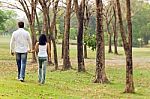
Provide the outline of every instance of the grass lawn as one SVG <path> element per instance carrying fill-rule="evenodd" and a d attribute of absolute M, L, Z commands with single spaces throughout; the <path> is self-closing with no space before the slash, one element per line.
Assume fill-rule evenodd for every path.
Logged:
<path fill-rule="evenodd" d="M 118 48 L 118 52 L 121 54 L 117 56 L 113 54 L 108 54 L 107 51 L 108 47 L 106 47 L 106 70 L 107 76 L 111 83 L 107 84 L 101 84 L 91 83 L 94 79 L 95 71 L 95 52 L 94 52 L 89 49 L 88 50 L 88 59 L 85 59 L 86 72 L 84 73 L 78 73 L 77 70 L 76 45 L 71 45 L 70 48 L 70 53 L 71 63 L 74 69 L 66 71 L 60 71 L 62 70 L 54 71 L 54 66 L 50 65 L 51 66 L 47 66 L 46 83 L 43 85 L 38 84 L 37 79 L 38 75 L 37 71 L 38 67 L 36 63 L 35 64 L 31 63 L 31 54 L 29 54 L 27 67 L 26 70 L 26 77 L 25 82 L 21 82 L 16 79 L 17 75 L 17 70 L 15 61 L 15 57 L 10 55 L 9 52 L 9 39 L 11 38 L 5 37 L 0 37 L 0 93 L 0 99 L 149 99 L 150 95 L 150 48 L 133 48 L 134 70 L 134 77 L 135 93 L 133 94 L 125 94 L 123 93 L 125 86 L 125 58 L 124 53 L 122 47 Z M 60 69 L 62 64 L 61 53 L 61 47 L 59 44 L 57 48 L 58 50 L 59 64 Z"/>

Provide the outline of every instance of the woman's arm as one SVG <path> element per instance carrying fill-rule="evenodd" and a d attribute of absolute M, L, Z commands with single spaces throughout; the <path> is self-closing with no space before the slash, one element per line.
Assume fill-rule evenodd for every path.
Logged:
<path fill-rule="evenodd" d="M 50 49 L 50 46 L 48 42 L 47 44 L 47 48 L 48 56 L 52 55 L 51 54 Z"/>
<path fill-rule="evenodd" d="M 37 42 L 35 46 L 34 52 L 38 52 L 39 46 L 39 42 Z"/>

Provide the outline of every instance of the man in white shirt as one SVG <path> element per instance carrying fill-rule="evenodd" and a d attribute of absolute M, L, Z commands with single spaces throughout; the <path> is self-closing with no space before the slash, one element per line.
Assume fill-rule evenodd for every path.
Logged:
<path fill-rule="evenodd" d="M 32 49 L 32 46 L 31 39 L 30 35 L 28 31 L 24 30 L 24 22 L 18 22 L 18 26 L 19 28 L 17 30 L 13 32 L 10 43 L 10 51 L 11 55 L 15 55 L 14 54 L 16 55 L 16 59 L 18 70 L 18 79 L 22 82 L 24 82 L 25 76 L 26 63 L 27 59 L 27 52 Z"/>

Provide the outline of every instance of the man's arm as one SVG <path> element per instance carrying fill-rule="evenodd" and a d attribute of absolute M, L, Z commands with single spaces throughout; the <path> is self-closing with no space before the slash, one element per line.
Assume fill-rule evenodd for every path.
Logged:
<path fill-rule="evenodd" d="M 14 34 L 13 32 L 10 42 L 10 51 L 11 55 L 14 55 L 15 49 L 14 51 L 15 47 L 15 39 Z"/>

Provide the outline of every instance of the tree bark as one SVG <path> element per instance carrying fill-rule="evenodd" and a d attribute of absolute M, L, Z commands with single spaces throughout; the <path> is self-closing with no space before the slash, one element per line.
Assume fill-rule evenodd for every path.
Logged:
<path fill-rule="evenodd" d="M 36 41 L 36 36 L 35 32 L 34 27 L 33 25 L 30 25 L 30 29 L 32 34 L 31 39 L 32 37 L 32 49 L 36 48 L 35 47 Z M 32 62 L 35 63 L 36 61 L 36 57 L 35 53 L 32 53 Z"/>
<path fill-rule="evenodd" d="M 109 46 L 108 53 L 113 53 L 112 48 L 111 44 L 112 46 L 112 34 L 111 33 L 107 34 L 109 35 Z"/>
<path fill-rule="evenodd" d="M 63 53 L 63 70 L 67 70 L 71 68 L 71 66 L 69 54 L 69 41 L 70 27 L 70 22 L 71 8 L 71 0 L 67 0 L 66 14 L 65 17 L 65 27 L 64 36 L 64 40 L 63 45 L 64 43 L 64 47 L 63 50 L 64 48 Z"/>
<path fill-rule="evenodd" d="M 126 61 L 126 84 L 125 93 L 133 93 L 134 91 L 133 75 L 133 70 L 132 55 L 132 29 L 131 16 L 130 1 L 131 0 L 126 0 L 127 14 L 127 20 L 128 34 L 128 38 L 127 40 L 126 34 L 123 27 L 122 15 L 121 12 L 120 1 L 118 0 L 116 0 L 117 3 L 118 15 L 120 27 L 121 36 L 123 41 L 124 51 L 125 49 Z"/>
<path fill-rule="evenodd" d="M 84 58 L 87 58 L 87 46 L 88 45 L 84 44 Z"/>
<path fill-rule="evenodd" d="M 36 19 L 38 31 L 38 35 L 42 34 L 41 33 L 41 28 L 39 20 L 37 13 L 37 10 L 36 12 Z"/>
<path fill-rule="evenodd" d="M 90 15 L 88 7 L 88 1 L 86 1 L 85 8 L 85 12 L 84 25 L 84 38 L 87 37 L 88 33 L 87 34 L 88 31 L 89 21 L 90 17 L 89 19 Z M 84 44 L 84 58 L 88 58 L 87 49 L 87 44 Z"/>
<path fill-rule="evenodd" d="M 50 25 L 50 17 L 48 13 L 47 12 L 48 22 L 49 33 L 51 34 L 49 34 L 53 44 L 54 60 L 55 68 L 56 71 L 58 68 L 58 64 L 57 51 L 56 40 L 53 33 L 54 32 L 54 28 L 56 23 L 56 16 L 58 4 L 59 0 L 57 0 L 54 2 L 53 13 L 54 13 L 52 22 L 51 23 Z"/>
<path fill-rule="evenodd" d="M 126 72 L 126 85 L 125 92 L 128 93 L 133 93 L 134 91 L 133 75 L 133 68 L 132 53 L 132 28 L 131 15 L 131 11 L 130 0 L 126 0 L 127 14 L 127 22 L 128 26 L 127 24 L 128 30 L 128 40 L 129 48 L 127 52 L 128 54 L 127 53 L 127 58 L 126 61 L 127 59 Z"/>
<path fill-rule="evenodd" d="M 113 6 L 114 18 L 113 30 L 114 34 L 114 54 L 118 55 L 118 48 L 117 50 L 118 43 L 117 45 L 118 39 L 117 27 L 117 23 L 116 10 L 116 5 Z"/>
<path fill-rule="evenodd" d="M 105 53 L 104 48 L 105 50 L 104 45 L 104 39 L 103 24 L 103 12 L 102 14 L 103 7 L 102 0 L 96 0 L 96 78 L 94 82 L 97 83 L 105 83 L 109 82 L 106 75 L 105 70 Z"/>
<path fill-rule="evenodd" d="M 82 0 L 80 4 L 80 6 L 78 6 L 78 1 L 76 0 L 74 0 L 75 7 L 77 19 L 78 19 L 78 27 L 77 42 L 77 52 L 78 56 L 77 54 L 78 62 L 78 72 L 85 72 L 84 58 L 83 55 L 83 26 L 84 14 L 85 4 L 85 0 Z"/>
<path fill-rule="evenodd" d="M 64 50 L 64 34 L 63 32 L 62 43 L 62 50 L 61 57 L 63 60 Z M 64 30 L 65 28 L 65 21 L 64 22 Z M 65 20 L 65 16 L 64 15 L 64 20 Z"/>
<path fill-rule="evenodd" d="M 109 28 L 110 22 L 108 20 L 108 16 L 106 14 L 106 23 L 107 27 L 106 25 L 108 34 L 108 41 L 109 39 L 108 44 L 109 47 L 108 48 L 108 53 L 112 53 L 112 45 L 111 47 L 112 43 L 112 33 L 110 31 L 110 26 Z"/>

